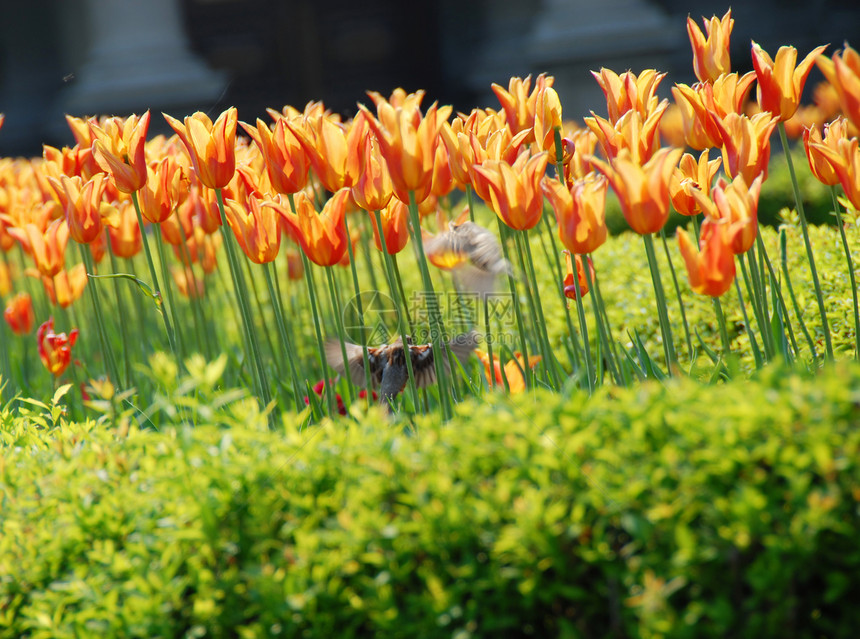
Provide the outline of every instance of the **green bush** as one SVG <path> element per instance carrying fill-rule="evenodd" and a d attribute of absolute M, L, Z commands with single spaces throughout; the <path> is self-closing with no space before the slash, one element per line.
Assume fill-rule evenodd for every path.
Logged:
<path fill-rule="evenodd" d="M 453 420 L 443 425 L 428 417 L 411 424 L 393 423 L 374 410 L 367 418 L 301 428 L 297 417 L 287 416 L 282 432 L 269 432 L 259 414 L 240 422 L 242 398 L 208 413 L 208 426 L 151 430 L 93 422 L 67 425 L 57 411 L 7 403 L 0 418 L 0 637 L 407 637 L 765 637 L 853 637 L 860 624 L 860 539 L 860 366 L 844 364 L 812 375 L 773 365 L 751 379 L 706 388 L 691 379 L 561 396 L 546 393 L 461 403 Z"/>

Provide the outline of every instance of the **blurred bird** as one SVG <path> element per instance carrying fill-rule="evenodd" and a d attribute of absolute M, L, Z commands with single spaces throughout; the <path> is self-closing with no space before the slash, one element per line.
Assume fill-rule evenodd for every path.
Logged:
<path fill-rule="evenodd" d="M 459 222 L 449 222 L 449 229 L 425 240 L 424 247 L 426 257 L 435 267 L 452 271 L 457 290 L 461 293 L 477 293 L 483 298 L 497 291 L 496 282 L 499 275 L 512 273 L 510 263 L 503 258 L 501 247 L 495 235 L 487 229 L 471 221 Z"/>
<path fill-rule="evenodd" d="M 416 387 L 421 388 L 437 383 L 432 344 L 413 345 L 411 338 L 407 336 L 408 349 L 404 347 L 402 336 L 392 343 L 374 347 L 366 347 L 372 387 L 379 387 L 380 402 L 386 405 L 404 389 L 408 381 L 408 370 L 406 362 L 406 352 L 410 356 Z M 341 375 L 348 374 L 354 384 L 359 387 L 365 387 L 364 350 L 361 345 L 345 342 L 346 362 L 344 362 L 340 342 L 332 340 L 326 344 L 326 358 L 330 366 Z M 463 365 L 477 345 L 477 332 L 471 331 L 454 337 L 447 343 L 447 347 L 455 358 Z M 449 359 L 443 354 L 444 369 L 450 373 Z"/>

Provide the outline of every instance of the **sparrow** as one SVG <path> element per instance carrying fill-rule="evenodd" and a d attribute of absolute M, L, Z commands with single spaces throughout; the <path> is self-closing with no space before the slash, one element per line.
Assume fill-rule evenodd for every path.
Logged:
<path fill-rule="evenodd" d="M 449 229 L 425 240 L 424 245 L 425 255 L 432 264 L 444 270 L 451 270 L 458 290 L 462 293 L 467 292 L 480 294 L 483 298 L 496 291 L 496 280 L 499 275 L 512 273 L 511 265 L 502 255 L 501 247 L 495 235 L 487 229 L 471 221 L 459 223 L 452 221 L 449 225 Z"/>
<path fill-rule="evenodd" d="M 400 336 L 394 343 L 366 348 L 372 386 L 379 389 L 379 402 L 386 405 L 403 391 L 408 381 L 408 370 L 406 362 L 407 352 L 411 360 L 416 387 L 421 388 L 437 383 L 432 344 L 428 343 L 417 345 L 407 335 L 407 347 L 404 346 L 403 340 Z M 360 345 L 345 341 L 346 362 L 344 362 L 340 341 L 329 340 L 326 345 L 326 358 L 329 365 L 339 374 L 348 374 L 354 384 L 362 389 L 366 384 L 364 364 L 364 348 Z M 446 344 L 453 356 L 463 365 L 477 345 L 477 332 L 472 331 L 455 337 Z M 450 372 L 448 358 L 443 354 L 445 370 Z"/>

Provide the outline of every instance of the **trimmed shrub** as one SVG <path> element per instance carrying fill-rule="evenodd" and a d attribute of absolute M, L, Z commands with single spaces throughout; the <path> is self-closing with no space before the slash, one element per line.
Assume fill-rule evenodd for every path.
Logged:
<path fill-rule="evenodd" d="M 594 396 L 539 393 L 510 400 L 495 396 L 459 404 L 454 420 L 442 425 L 428 417 L 409 424 L 390 422 L 380 413 L 302 429 L 297 418 L 277 433 L 267 431 L 261 417 L 237 426 L 228 404 L 211 412 L 210 425 L 155 431 L 35 417 L 22 417 L 8 404 L 0 413 L 0 637 L 366 637 L 659 637 L 853 637 L 860 624 L 860 524 L 860 366 L 840 365 L 812 375 L 773 365 L 751 379 L 707 388 L 691 380 L 602 389 Z"/>

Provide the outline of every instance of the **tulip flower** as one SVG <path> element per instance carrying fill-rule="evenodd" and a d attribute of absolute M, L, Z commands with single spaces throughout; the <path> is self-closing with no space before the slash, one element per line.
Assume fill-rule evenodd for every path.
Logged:
<path fill-rule="evenodd" d="M 228 223 L 233 231 L 242 250 L 253 263 L 260 264 L 271 262 L 277 257 L 280 247 L 281 231 L 278 221 L 279 217 L 277 212 L 273 207 L 263 206 L 257 198 L 252 195 L 247 198 L 245 206 L 233 200 L 225 200 L 225 211 Z"/>
<path fill-rule="evenodd" d="M 142 236 L 131 200 L 125 200 L 117 204 L 111 220 L 106 222 L 112 250 L 115 256 L 129 259 L 138 254 L 142 248 Z"/>
<path fill-rule="evenodd" d="M 838 177 L 840 183 L 845 191 L 845 195 L 854 208 L 860 209 L 860 142 L 854 137 L 849 140 L 844 140 L 838 143 L 835 149 L 830 145 L 820 144 L 813 145 L 817 152 L 829 162 Z"/>
<path fill-rule="evenodd" d="M 543 179 L 542 188 L 554 210 L 558 221 L 558 234 L 565 247 L 575 254 L 585 254 L 592 253 L 606 241 L 608 231 L 605 222 L 605 203 L 608 184 L 604 177 L 592 174 L 589 178 L 578 180 L 569 189 L 556 180 Z"/>
<path fill-rule="evenodd" d="M 363 160 L 360 172 L 355 184 L 351 189 L 352 198 L 359 207 L 367 211 L 374 211 L 381 210 L 387 206 L 393 195 L 393 189 L 390 175 L 384 159 L 374 138 L 367 136 L 364 141 Z"/>
<path fill-rule="evenodd" d="M 360 112 L 349 130 L 332 116 L 325 114 L 299 121 L 292 121 L 286 118 L 279 120 L 292 134 L 301 146 L 315 173 L 326 190 L 335 192 L 344 187 L 351 187 L 358 176 L 359 162 L 358 149 L 362 144 L 366 129 L 365 116 Z"/>
<path fill-rule="evenodd" d="M 678 229 L 678 239 L 680 251 L 684 260 L 692 290 L 696 293 L 718 298 L 729 290 L 735 278 L 735 261 L 728 237 L 728 224 L 723 222 L 703 224 L 699 251 L 695 248 L 688 234 L 682 229 Z"/>
<path fill-rule="evenodd" d="M 817 65 L 835 91 L 843 113 L 856 128 L 860 128 L 860 53 L 846 44 L 844 50 L 838 51 L 830 58 L 819 56 L 816 60 Z"/>
<path fill-rule="evenodd" d="M 222 113 L 213 124 L 211 120 L 205 113 L 197 112 L 185 118 L 183 123 L 168 115 L 163 114 L 169 125 L 174 129 L 184 145 L 193 164 L 194 170 L 203 185 L 214 190 L 226 187 L 234 175 L 236 163 L 235 152 L 237 121 L 237 109 L 231 108 Z"/>
<path fill-rule="evenodd" d="M 589 293 L 588 277 L 585 272 L 582 256 L 577 254 L 574 259 L 569 251 L 565 250 L 566 272 L 563 283 L 563 290 L 565 297 L 572 299 L 576 299 L 576 285 L 574 281 L 574 261 L 576 265 L 575 272 L 580 292 L 583 297 Z M 594 268 L 591 259 L 587 257 L 588 266 L 591 276 L 591 280 L 594 281 Z"/>
<path fill-rule="evenodd" d="M 619 199 L 624 216 L 633 231 L 642 235 L 658 232 L 665 224 L 669 215 L 669 185 L 674 169 L 683 153 L 682 149 L 662 148 L 654 154 L 650 160 L 643 165 L 633 161 L 629 150 L 623 148 L 610 164 L 594 158 L 590 159 L 596 169 L 606 177 Z"/>
<path fill-rule="evenodd" d="M 301 280 L 304 275 L 304 267 L 300 252 L 292 248 L 285 249 L 286 259 L 286 271 L 287 279 L 292 280 Z"/>
<path fill-rule="evenodd" d="M 59 179 L 51 177 L 49 180 L 62 204 L 71 237 L 80 244 L 88 244 L 96 240 L 103 230 L 103 226 L 100 212 L 102 195 L 105 189 L 104 174 L 98 174 L 84 184 L 79 176 L 70 177 L 63 176 Z"/>
<path fill-rule="evenodd" d="M 523 392 L 526 387 L 523 372 L 528 365 L 529 370 L 542 360 L 540 356 L 530 356 L 526 365 L 525 359 L 520 352 L 514 353 L 514 359 L 508 361 L 504 366 L 504 375 L 503 377 L 501 361 L 497 355 L 493 355 L 493 361 L 491 362 L 486 352 L 476 349 L 475 353 L 483 364 L 485 368 L 485 373 L 488 383 L 495 383 L 495 387 L 504 388 L 504 379 L 507 379 L 511 395 Z"/>
<path fill-rule="evenodd" d="M 446 143 L 440 137 L 437 137 L 435 148 L 430 193 L 431 196 L 437 198 L 445 197 L 454 190 L 456 184 L 451 171 Z"/>
<path fill-rule="evenodd" d="M 510 130 L 514 135 L 532 128 L 534 124 L 536 109 L 537 95 L 546 87 L 551 87 L 554 81 L 554 77 L 541 74 L 536 77 L 534 89 L 530 92 L 531 84 L 531 75 L 524 79 L 516 77 L 511 77 L 507 90 L 495 83 L 490 86 L 499 101 L 506 115 L 506 121 Z M 532 142 L 533 137 L 525 142 Z"/>
<path fill-rule="evenodd" d="M 25 224 L 23 228 L 8 228 L 8 234 L 18 240 L 24 250 L 32 257 L 39 272 L 46 277 L 51 277 L 62 270 L 65 260 L 65 252 L 69 237 L 69 227 L 64 219 L 58 219 L 50 223 L 45 231 L 41 232 L 35 224 L 29 223 Z"/>
<path fill-rule="evenodd" d="M 244 123 L 240 123 L 243 128 L 252 138 L 262 154 L 271 185 L 277 193 L 292 194 L 301 191 L 307 184 L 309 165 L 307 155 L 298 138 L 288 126 L 286 118 L 279 118 L 271 129 L 258 117 L 255 128 Z"/>
<path fill-rule="evenodd" d="M 710 190 L 714 178 L 721 164 L 721 158 L 709 161 L 709 150 L 705 149 L 700 155 L 698 161 L 690 154 L 686 153 L 682 156 L 678 168 L 674 170 L 670 186 L 670 196 L 673 206 L 678 213 L 687 216 L 695 216 L 702 211 L 692 194 L 691 189 L 702 190 L 706 192 Z"/>
<path fill-rule="evenodd" d="M 703 20 L 705 31 L 705 35 L 690 17 L 687 18 L 687 29 L 693 52 L 693 65 L 696 76 L 702 82 L 715 82 L 721 75 L 730 73 L 730 37 L 734 22 L 731 16 L 730 8 L 721 19 L 714 16 L 709 20 Z"/>
<path fill-rule="evenodd" d="M 418 107 L 395 107 L 385 101 L 380 101 L 377 105 L 377 119 L 363 105 L 359 105 L 361 110 L 366 114 L 368 124 L 378 140 L 381 152 L 386 161 L 390 173 L 395 194 L 403 201 L 409 201 L 409 192 L 414 192 L 415 202 L 422 202 L 431 192 L 436 143 L 440 129 L 450 113 L 451 107 L 438 108 L 434 103 L 423 117 Z"/>
<path fill-rule="evenodd" d="M 645 121 L 658 105 L 659 99 L 656 95 L 656 89 L 666 74 L 652 69 L 646 69 L 638 76 L 629 71 L 625 72 L 620 75 L 606 68 L 601 68 L 600 72 L 592 72 L 606 97 L 609 120 L 613 125 L 624 115 L 631 111 L 636 111 Z"/>
<path fill-rule="evenodd" d="M 205 296 L 205 282 L 203 278 L 196 276 L 191 266 L 173 266 L 171 269 L 171 274 L 176 285 L 180 293 L 186 298 L 201 299 Z"/>
<path fill-rule="evenodd" d="M 821 150 L 822 146 L 829 148 L 836 154 L 841 154 L 841 145 L 848 144 L 847 123 L 844 118 L 838 118 L 824 127 L 824 138 L 817 127 L 805 128 L 803 132 L 803 141 L 810 168 L 814 176 L 825 185 L 833 186 L 841 182 L 835 166 L 843 163 L 841 157 L 837 158 L 832 155 L 829 156 Z"/>
<path fill-rule="evenodd" d="M 71 350 L 77 339 L 79 331 L 75 329 L 71 330 L 68 336 L 64 333 L 55 334 L 53 318 L 50 318 L 40 326 L 37 333 L 38 350 L 41 361 L 50 373 L 56 377 L 61 376 L 71 362 Z"/>
<path fill-rule="evenodd" d="M 594 132 L 587 128 L 583 128 L 571 132 L 568 137 L 563 139 L 563 163 L 566 183 L 570 184 L 576 180 L 583 179 L 594 170 L 587 158 L 594 154 L 598 139 Z"/>
<path fill-rule="evenodd" d="M 62 270 L 52 277 L 40 276 L 46 294 L 53 305 L 67 308 L 81 297 L 88 281 L 86 270 L 83 263 L 79 263 L 69 270 Z"/>
<path fill-rule="evenodd" d="M 633 161 L 645 163 L 659 147 L 659 126 L 661 118 L 668 107 L 668 101 L 663 99 L 651 112 L 646 119 L 638 111 L 632 110 L 621 116 L 614 124 L 594 114 L 584 119 L 586 124 L 596 136 L 607 158 L 612 159 L 623 149 L 631 150 Z"/>
<path fill-rule="evenodd" d="M 543 207 L 543 200 L 540 183 L 545 173 L 548 160 L 547 152 L 542 152 L 530 157 L 525 153 L 521 154 L 512 166 L 505 161 L 487 160 L 475 168 L 477 180 L 489 195 L 489 204 L 499 217 L 511 228 L 517 230 L 527 230 L 533 228 L 540 221 Z M 476 188 L 480 195 L 481 189 Z"/>
<path fill-rule="evenodd" d="M 779 120 L 768 112 L 762 112 L 750 117 L 732 113 L 721 119 L 715 118 L 714 122 L 719 130 L 722 143 L 723 168 L 731 178 L 741 174 L 748 185 L 760 174 L 766 180 L 771 148 L 770 137 Z"/>
<path fill-rule="evenodd" d="M 6 296 L 12 289 L 12 269 L 5 259 L 0 259 L 0 296 Z"/>
<path fill-rule="evenodd" d="M 20 292 L 11 299 L 4 311 L 4 317 L 14 334 L 19 335 L 25 335 L 31 333 L 35 319 L 31 296 L 25 292 Z"/>
<path fill-rule="evenodd" d="M 794 47 L 786 46 L 780 47 L 774 61 L 758 44 L 752 42 L 752 58 L 758 82 L 757 95 L 758 102 L 763 111 L 769 112 L 780 121 L 784 121 L 791 117 L 798 108 L 806 79 L 816 59 L 825 49 L 826 45 L 816 47 L 796 67 L 797 51 Z"/>
<path fill-rule="evenodd" d="M 150 121 L 150 113 L 148 109 L 142 117 L 132 115 L 124 120 L 118 117 L 108 118 L 103 127 L 91 122 L 90 127 L 94 138 L 93 151 L 95 160 L 104 171 L 110 174 L 118 190 L 130 194 L 139 191 L 147 182 L 147 166 L 144 146 Z"/>
<path fill-rule="evenodd" d="M 180 198 L 180 191 L 183 185 L 181 168 L 174 156 L 166 156 L 147 168 L 148 175 L 146 184 L 140 191 L 140 202 L 142 216 L 152 224 L 160 224 L 168 219 L 172 214 Z"/>
<path fill-rule="evenodd" d="M 397 198 L 392 198 L 386 207 L 380 211 L 380 218 L 382 225 L 382 231 L 385 238 L 385 249 L 388 254 L 393 255 L 400 252 L 405 247 L 409 240 L 409 215 L 408 206 Z M 376 248 L 382 252 L 380 233 L 375 215 L 371 213 L 372 226 Z"/>
<path fill-rule="evenodd" d="M 555 127 L 562 127 L 562 108 L 558 94 L 553 88 L 548 86 L 541 90 L 537 95 L 535 108 L 534 133 L 536 143 L 539 149 L 548 152 L 552 158 L 556 158 L 555 141 Z"/>
<path fill-rule="evenodd" d="M 303 193 L 297 194 L 294 199 L 296 209 L 295 213 L 279 203 L 271 202 L 266 206 L 272 206 L 281 214 L 300 244 L 308 259 L 320 266 L 332 266 L 339 263 L 348 252 L 346 227 L 343 222 L 350 193 L 349 188 L 343 187 L 328 200 L 320 213 L 316 212 L 309 198 Z"/>
<path fill-rule="evenodd" d="M 746 253 L 752 246 L 755 240 L 758 228 L 757 209 L 762 180 L 760 175 L 748 186 L 742 175 L 737 175 L 731 183 L 721 178 L 713 189 L 710 201 L 705 194 L 699 191 L 693 191 L 693 195 L 711 222 L 721 221 L 727 225 L 726 236 L 733 254 Z"/>

